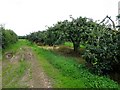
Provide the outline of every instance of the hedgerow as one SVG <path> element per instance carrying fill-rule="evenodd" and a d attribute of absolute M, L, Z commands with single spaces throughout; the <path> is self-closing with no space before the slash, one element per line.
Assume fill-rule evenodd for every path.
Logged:
<path fill-rule="evenodd" d="M 17 34 L 13 31 L 9 29 L 5 29 L 4 27 L 0 27 L 0 32 L 2 32 L 1 39 L 2 39 L 1 42 L 2 48 L 4 49 L 10 44 L 16 43 L 18 40 Z"/>

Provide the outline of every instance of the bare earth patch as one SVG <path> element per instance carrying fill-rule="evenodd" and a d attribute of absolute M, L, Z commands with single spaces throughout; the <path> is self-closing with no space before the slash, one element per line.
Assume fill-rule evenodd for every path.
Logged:
<path fill-rule="evenodd" d="M 32 48 L 27 47 L 23 47 L 25 48 L 22 48 L 23 52 L 23 56 L 24 60 L 28 60 L 27 61 L 30 65 L 25 74 L 22 78 L 19 83 L 21 84 L 25 83 L 23 84 L 25 85 L 29 88 L 51 88 L 52 87 L 50 81 L 47 76 L 42 69 L 42 68 L 37 60 L 37 59 L 33 53 L 31 49 Z"/>
<path fill-rule="evenodd" d="M 18 49 L 18 51 L 14 54 L 10 52 L 7 52 L 5 55 L 5 57 L 6 61 L 2 63 L 4 64 L 2 66 L 5 67 L 6 67 L 7 64 L 15 65 L 15 66 L 19 64 L 21 62 L 19 61 L 26 60 L 27 64 L 28 62 L 28 67 L 23 76 L 22 77 L 17 79 L 18 80 L 17 82 L 19 86 L 19 88 L 24 88 L 22 87 L 31 88 L 50 88 L 52 87 L 50 81 L 48 77 L 44 72 L 38 61 L 31 48 L 27 46 L 22 46 L 22 47 Z M 13 79 L 11 80 L 14 80 L 14 76 Z M 9 63 L 6 63 L 7 62 Z M 0 65 L 1 66 L 1 63 Z"/>

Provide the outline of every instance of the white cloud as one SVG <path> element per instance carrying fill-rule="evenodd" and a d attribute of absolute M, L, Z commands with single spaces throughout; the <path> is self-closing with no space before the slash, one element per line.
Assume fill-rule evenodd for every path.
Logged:
<path fill-rule="evenodd" d="M 18 35 L 23 35 L 28 34 L 31 32 L 39 30 L 44 30 L 46 25 L 50 26 L 55 23 L 59 20 L 62 20 L 69 19 L 69 15 L 73 15 L 73 17 L 85 16 L 97 20 L 101 20 L 107 15 L 112 16 L 112 17 L 114 21 L 118 11 L 118 1 L 120 0 L 0 0 L 0 23 L 5 23 L 7 28 L 13 29 Z"/>

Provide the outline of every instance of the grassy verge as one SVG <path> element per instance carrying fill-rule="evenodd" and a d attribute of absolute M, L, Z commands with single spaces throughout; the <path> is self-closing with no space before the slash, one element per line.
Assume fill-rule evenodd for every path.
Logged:
<path fill-rule="evenodd" d="M 39 61 L 41 64 L 46 73 L 51 79 L 53 83 L 53 87 L 56 88 L 118 88 L 118 84 L 115 82 L 106 77 L 102 77 L 95 75 L 91 74 L 84 66 L 85 65 L 79 64 L 78 64 L 75 62 L 75 58 L 71 58 L 65 57 L 61 55 L 55 53 L 51 51 L 42 49 L 37 47 L 38 46 L 32 46 L 34 51 L 36 54 L 36 55 L 39 59 Z"/>

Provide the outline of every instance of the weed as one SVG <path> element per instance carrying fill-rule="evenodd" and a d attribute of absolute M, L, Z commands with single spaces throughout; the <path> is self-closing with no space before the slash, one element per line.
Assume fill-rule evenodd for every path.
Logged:
<path fill-rule="evenodd" d="M 64 57 L 64 56 L 57 54 L 54 52 L 47 50 L 42 49 L 37 47 L 33 47 L 33 49 L 36 53 L 36 54 L 39 58 L 40 62 L 44 69 L 47 74 L 52 78 L 53 82 L 55 82 L 53 86 L 56 88 L 61 88 L 59 87 L 66 88 L 117 88 L 118 86 L 119 85 L 115 82 L 106 77 L 102 77 L 92 74 L 86 69 L 84 65 L 76 63 L 75 60 L 75 58 Z"/>

